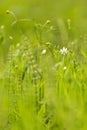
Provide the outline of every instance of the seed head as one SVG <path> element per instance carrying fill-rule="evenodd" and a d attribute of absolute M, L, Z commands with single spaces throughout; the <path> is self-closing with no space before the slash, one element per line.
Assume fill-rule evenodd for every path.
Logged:
<path fill-rule="evenodd" d="M 51 22 L 51 20 L 48 20 L 47 19 L 46 24 L 50 24 Z"/>
<path fill-rule="evenodd" d="M 8 10 L 6 10 L 6 13 L 9 14 L 11 12 Z"/>

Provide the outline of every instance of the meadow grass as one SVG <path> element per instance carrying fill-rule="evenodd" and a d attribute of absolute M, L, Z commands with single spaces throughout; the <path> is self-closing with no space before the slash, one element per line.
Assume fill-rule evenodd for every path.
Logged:
<path fill-rule="evenodd" d="M 74 37 L 72 34 L 72 30 L 69 23 L 66 28 L 64 21 L 61 19 L 57 19 L 56 25 L 52 24 L 50 20 L 48 20 L 44 23 L 38 23 L 34 21 L 28 21 L 30 24 L 30 31 L 26 30 L 25 34 L 15 34 L 14 37 L 10 36 L 7 38 L 7 34 L 3 28 L 1 28 L 1 35 L 0 40 L 2 48 L 6 48 L 6 55 L 4 51 L 4 59 L 1 54 L 0 61 L 0 105 L 0 130 L 87 130 L 87 110 L 86 112 L 87 104 L 87 100 L 86 102 L 87 94 L 87 50 L 86 42 L 87 44 L 87 38 L 86 34 L 80 37 Z M 17 28 L 19 31 L 21 27 L 21 20 L 23 22 L 27 21 L 26 19 L 18 20 L 17 21 L 16 17 L 12 23 L 12 29 L 14 29 L 13 34 Z M 11 12 L 7 11 L 8 14 L 15 15 Z M 4 42 L 8 43 L 5 46 Z M 17 26 L 17 24 L 20 25 L 19 28 Z"/>

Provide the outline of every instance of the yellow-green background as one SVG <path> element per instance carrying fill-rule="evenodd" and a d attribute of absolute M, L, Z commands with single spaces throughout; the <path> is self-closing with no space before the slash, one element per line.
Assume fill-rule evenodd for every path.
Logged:
<path fill-rule="evenodd" d="M 82 30 L 86 31 L 87 29 L 86 30 L 87 20 L 87 0 L 0 0 L 0 23 L 6 22 L 6 20 L 8 21 L 6 16 L 5 11 L 9 9 L 10 10 L 14 12 L 19 18 L 34 18 L 32 19 L 43 21 L 41 20 L 52 19 L 63 18 L 65 20 L 69 18 L 71 19 L 73 24 L 78 28 L 79 26 Z"/>

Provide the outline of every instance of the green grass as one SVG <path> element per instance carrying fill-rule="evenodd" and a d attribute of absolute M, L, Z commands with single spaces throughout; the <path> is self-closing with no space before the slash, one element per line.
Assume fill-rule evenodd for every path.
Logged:
<path fill-rule="evenodd" d="M 87 34 L 80 28 L 78 32 L 75 24 L 73 25 L 69 18 L 67 22 L 63 18 L 58 18 L 54 20 L 45 20 L 41 19 L 40 21 L 36 19 L 35 21 L 32 17 L 27 19 L 18 18 L 12 11 L 7 10 L 7 14 L 4 14 L 3 19 L 9 18 L 9 22 L 6 22 L 3 20 L 5 24 L 1 24 L 0 33 L 0 130 L 86 130 L 87 128 L 87 77 Z M 39 17 L 43 17 L 42 12 Z M 86 28 L 85 21 L 84 23 Z M 45 6 L 48 7 L 48 5 Z"/>

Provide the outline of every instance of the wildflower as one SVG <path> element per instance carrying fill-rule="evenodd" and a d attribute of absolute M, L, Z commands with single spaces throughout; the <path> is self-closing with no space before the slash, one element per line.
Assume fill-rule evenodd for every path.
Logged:
<path fill-rule="evenodd" d="M 63 70 L 66 70 L 67 68 L 68 67 L 64 66 Z"/>
<path fill-rule="evenodd" d="M 45 55 L 46 53 L 46 49 L 43 49 L 42 51 L 42 55 Z"/>
<path fill-rule="evenodd" d="M 67 48 L 63 47 L 64 48 L 60 49 L 60 53 L 63 55 L 69 54 L 67 53 L 69 52 Z"/>

